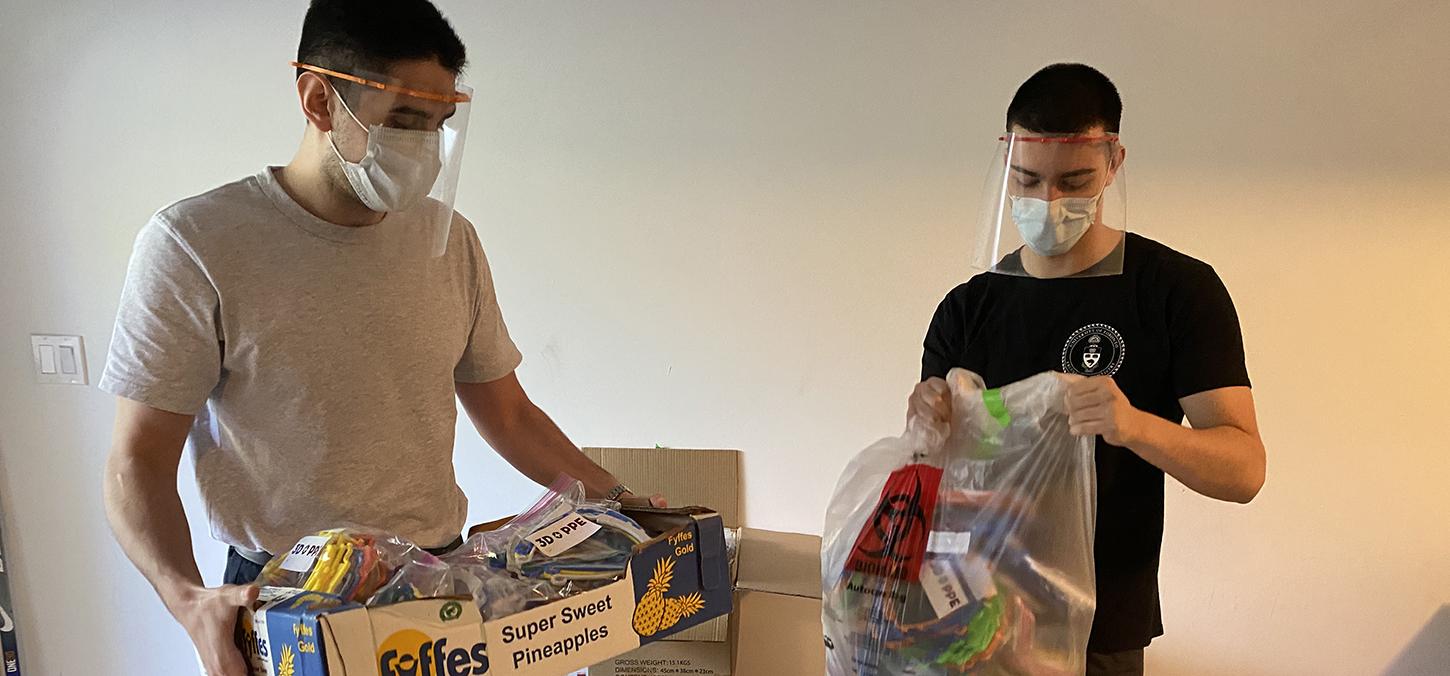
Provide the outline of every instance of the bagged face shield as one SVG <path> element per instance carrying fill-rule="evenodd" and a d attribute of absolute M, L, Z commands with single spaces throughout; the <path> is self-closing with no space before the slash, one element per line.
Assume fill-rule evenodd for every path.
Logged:
<path fill-rule="evenodd" d="M 442 557 L 423 557 L 409 562 L 397 570 L 391 579 L 367 601 L 367 606 L 384 606 L 417 599 L 435 598 L 472 597 L 485 620 L 506 616 L 562 597 L 552 586 L 542 581 L 518 579 L 499 567 L 494 566 L 488 555 L 491 545 L 479 538 L 481 534 L 470 537 L 464 546 Z"/>
<path fill-rule="evenodd" d="M 292 588 L 328 594 L 359 602 L 373 595 L 400 568 L 414 562 L 436 560 L 430 554 L 399 538 L 356 528 L 328 529 L 300 539 L 287 553 L 274 556 L 263 568 L 257 581 L 260 585 Z"/>
<path fill-rule="evenodd" d="M 507 533 L 506 569 L 520 576 L 547 581 L 562 589 L 585 590 L 616 580 L 624 574 L 635 545 L 649 540 L 649 534 L 632 519 L 620 512 L 617 502 L 587 499 L 581 483 L 562 474 L 530 509 L 516 517 L 499 530 Z"/>
<path fill-rule="evenodd" d="M 1020 276 L 1108 276 L 1122 273 L 1123 235 L 1126 231 L 1126 183 L 1122 169 L 1124 152 L 1116 134 L 1100 133 L 1081 135 L 1010 133 L 1000 137 L 985 183 L 971 264 L 977 270 Z"/>
<path fill-rule="evenodd" d="M 445 252 L 451 227 L 473 90 L 434 64 L 404 66 L 397 69 L 401 76 L 359 71 L 345 73 L 293 61 L 293 66 L 325 77 L 340 101 L 332 109 L 334 131 L 327 134 L 353 192 L 368 209 L 388 214 L 381 225 L 395 230 L 400 250 L 425 251 L 432 257 L 441 256 Z"/>

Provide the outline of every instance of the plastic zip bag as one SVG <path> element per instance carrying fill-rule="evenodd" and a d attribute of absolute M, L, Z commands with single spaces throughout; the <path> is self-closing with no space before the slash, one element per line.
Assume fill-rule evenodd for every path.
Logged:
<path fill-rule="evenodd" d="M 374 594 L 402 566 L 412 561 L 433 559 L 432 555 L 405 540 L 360 529 L 341 528 L 327 530 L 300 539 L 288 553 L 274 557 L 263 567 L 257 582 L 265 586 L 285 587 L 329 594 L 345 599 L 360 602 Z"/>
<path fill-rule="evenodd" d="M 487 536 L 491 533 L 480 533 L 472 536 L 460 548 L 441 557 L 428 557 L 409 562 L 397 570 L 392 579 L 367 601 L 368 606 L 387 605 L 417 599 L 455 597 L 471 597 L 485 620 L 507 616 L 562 597 L 560 592 L 544 581 L 518 579 L 500 566 L 494 565 Z"/>
<path fill-rule="evenodd" d="M 1092 439 L 1069 434 L 1065 409 L 1066 382 L 1050 372 L 990 391 L 975 374 L 958 369 L 948 375 L 953 415 L 947 430 L 914 417 L 901 437 L 883 439 L 857 455 L 844 470 L 828 507 L 823 542 L 823 618 L 828 650 L 828 672 L 834 676 L 904 674 L 1082 674 L 1085 668 L 1085 652 L 1095 607 L 1093 553 L 1096 489 Z"/>
<path fill-rule="evenodd" d="M 531 508 L 501 527 L 499 539 L 507 543 L 506 568 L 521 577 L 546 580 L 566 594 L 591 589 L 618 579 L 624 574 L 634 546 L 649 539 L 648 533 L 635 521 L 622 513 L 618 502 L 586 499 L 582 483 L 562 474 Z"/>

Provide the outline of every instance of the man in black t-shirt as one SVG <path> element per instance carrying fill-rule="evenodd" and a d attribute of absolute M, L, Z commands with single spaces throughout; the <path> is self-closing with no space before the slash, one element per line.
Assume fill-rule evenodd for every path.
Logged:
<path fill-rule="evenodd" d="M 1051 141 L 1076 152 L 1071 162 L 1032 165 L 1030 152 L 1003 161 L 1002 200 L 1011 216 L 1003 229 L 1024 243 L 996 257 L 990 270 L 953 289 L 939 305 L 925 338 L 921 382 L 910 399 L 909 415 L 949 420 L 950 399 L 944 377 L 955 366 L 972 370 L 994 388 L 1049 370 L 1065 372 L 1073 380 L 1067 402 L 1073 433 L 1096 436 L 1098 496 L 1095 549 L 1097 610 L 1088 647 L 1087 674 L 1143 674 L 1143 648 L 1162 632 L 1157 576 L 1162 537 L 1165 472 L 1200 495 L 1246 504 L 1259 492 L 1265 478 L 1265 452 L 1259 436 L 1238 319 L 1227 289 L 1210 266 L 1156 242 L 1104 223 L 1102 199 L 1125 157 L 1117 138 L 1122 106 L 1114 85 L 1102 73 L 1082 64 L 1057 64 L 1041 70 L 1021 85 L 1007 111 L 1007 139 Z M 1101 141 L 1111 150 L 1096 156 L 1084 147 Z"/>

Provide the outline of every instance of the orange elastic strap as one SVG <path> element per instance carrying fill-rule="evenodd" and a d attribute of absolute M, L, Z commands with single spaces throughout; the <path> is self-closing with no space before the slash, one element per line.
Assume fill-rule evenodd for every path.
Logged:
<path fill-rule="evenodd" d="M 1079 136 L 1061 137 L 1039 136 L 1015 136 L 1012 140 L 1019 142 L 1075 143 L 1112 142 L 1117 142 L 1119 137 L 1115 135 L 1106 135 L 1102 136 Z M 1008 137 L 1004 135 L 999 137 L 999 141 L 1007 141 Z"/>
<path fill-rule="evenodd" d="M 458 103 L 467 102 L 471 100 L 470 94 L 459 92 L 447 94 L 414 89 L 398 85 L 375 81 L 357 76 L 299 62 L 291 61 L 289 65 L 316 73 L 335 77 L 362 85 L 385 91 L 395 92 L 418 98 L 445 103 Z"/>

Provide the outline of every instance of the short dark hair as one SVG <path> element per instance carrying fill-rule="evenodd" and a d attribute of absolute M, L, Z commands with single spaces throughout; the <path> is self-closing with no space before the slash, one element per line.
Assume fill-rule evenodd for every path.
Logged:
<path fill-rule="evenodd" d="M 1007 109 L 1006 127 L 1009 131 L 1016 125 L 1033 132 L 1066 134 L 1082 132 L 1095 126 L 1101 126 L 1108 132 L 1117 133 L 1121 122 L 1122 104 L 1116 87 L 1103 73 L 1089 66 L 1078 63 L 1057 63 L 1043 68 L 1027 79 L 1018 89 Z"/>
<path fill-rule="evenodd" d="M 455 75 L 461 73 L 466 63 L 465 47 L 449 23 L 429 0 L 312 0 L 304 19 L 297 57 L 298 62 L 347 73 L 363 70 L 384 74 L 395 61 L 433 58 Z M 298 77 L 306 71 L 298 69 Z"/>

